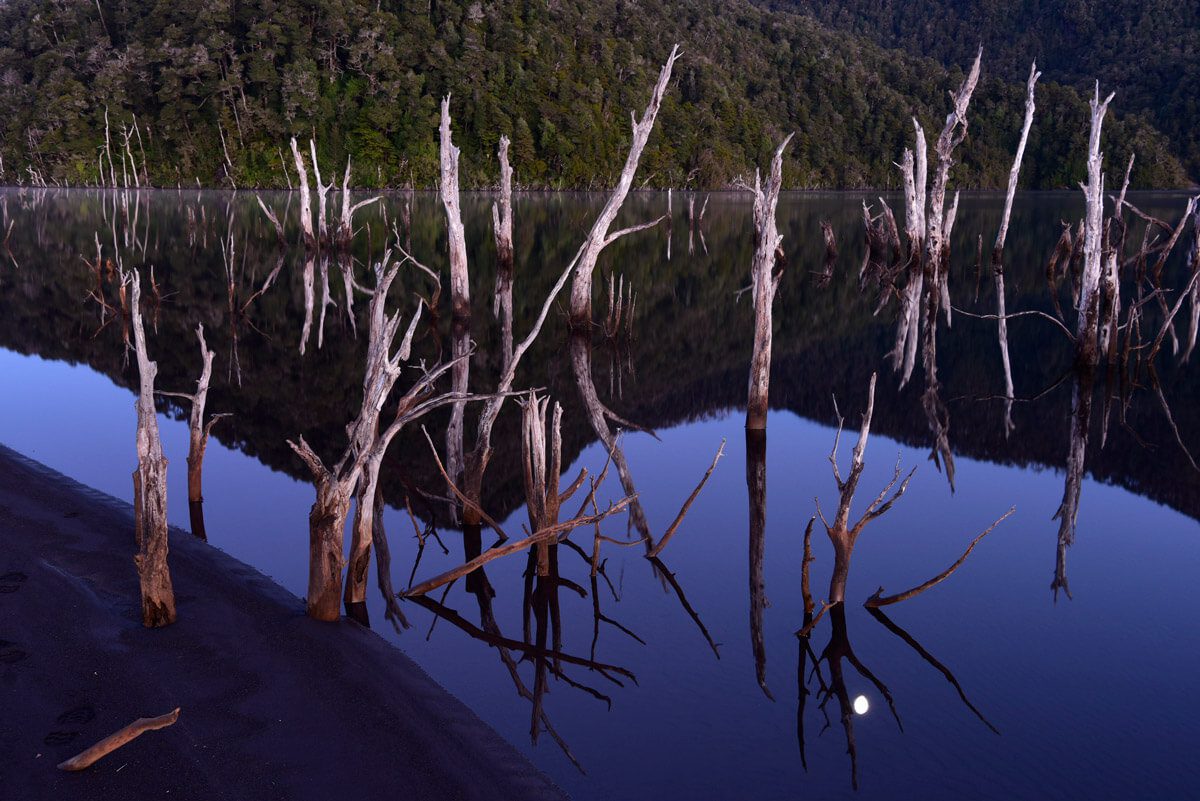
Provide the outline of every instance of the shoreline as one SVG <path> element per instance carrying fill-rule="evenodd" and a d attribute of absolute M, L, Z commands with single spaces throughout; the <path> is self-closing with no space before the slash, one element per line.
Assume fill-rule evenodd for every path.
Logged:
<path fill-rule="evenodd" d="M 563 799 L 567 796 L 479 718 L 382 637 L 349 621 L 318 623 L 303 616 L 303 601 L 251 567 L 174 527 L 170 532 L 170 562 L 180 615 L 176 624 L 156 631 L 141 627 L 131 507 L 0 445 L 0 710 L 0 795 L 16 799 L 100 798 L 315 799 L 348 792 L 365 799 Z M 161 714 L 181 706 L 179 723 L 131 742 L 82 773 L 65 773 L 54 766 L 137 718 Z"/>
<path fill-rule="evenodd" d="M 0 192 L 108 192 L 137 194 L 147 192 L 244 194 L 298 194 L 301 189 L 282 187 L 242 187 L 234 189 L 215 186 L 170 187 L 166 186 L 125 187 L 115 186 L 39 186 L 15 184 L 0 184 Z M 656 195 L 670 192 L 683 196 L 713 195 L 752 198 L 752 192 L 732 187 L 716 188 L 647 188 L 631 188 L 629 195 Z M 844 195 L 864 193 L 903 196 L 903 186 L 890 187 L 814 188 L 783 188 L 780 195 Z M 513 187 L 513 195 L 575 196 L 592 195 L 607 196 L 612 190 L 607 188 L 586 189 L 568 188 L 562 189 Z M 374 189 L 351 186 L 351 193 L 386 196 L 401 196 L 410 194 L 438 196 L 440 190 L 435 187 L 412 188 L 392 187 Z M 1164 188 L 1129 188 L 1128 195 L 1175 195 L 1190 197 L 1200 190 L 1200 183 L 1186 187 Z M 1057 195 L 1072 196 L 1080 194 L 1079 188 L 1019 188 L 1017 195 Z M 1007 192 L 1005 188 L 961 188 L 960 193 L 966 197 L 996 195 L 1003 197 Z M 499 192 L 497 187 L 463 188 L 459 194 L 492 196 Z M 331 194 L 340 194 L 340 188 Z"/>

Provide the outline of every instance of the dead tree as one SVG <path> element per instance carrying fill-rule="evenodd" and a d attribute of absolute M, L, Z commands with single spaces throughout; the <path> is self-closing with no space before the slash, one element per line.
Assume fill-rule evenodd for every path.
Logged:
<path fill-rule="evenodd" d="M 450 96 L 446 94 L 441 103 L 440 137 L 440 184 L 439 193 L 445 210 L 448 232 L 452 312 L 455 319 L 469 319 L 471 311 L 468 266 L 464 229 L 461 217 L 459 194 L 459 149 L 452 142 L 450 107 Z"/>
<path fill-rule="evenodd" d="M 139 395 L 136 403 L 137 417 L 136 439 L 138 466 L 133 474 L 134 492 L 134 519 L 138 553 L 134 560 L 139 574 L 143 625 L 151 628 L 169 625 L 176 620 L 176 608 L 168 562 L 167 481 L 167 460 L 163 453 L 157 422 L 154 400 L 157 364 L 149 358 L 141 312 L 141 290 L 139 273 L 135 269 L 128 279 L 131 290 L 130 310 L 139 375 Z"/>
<path fill-rule="evenodd" d="M 334 187 L 333 181 L 327 184 L 322 182 L 315 141 L 310 138 L 309 149 L 317 199 L 317 217 L 313 220 L 312 198 L 307 165 L 294 137 L 291 137 L 290 144 L 300 184 L 300 221 L 305 245 L 310 251 L 322 247 L 332 250 L 346 249 L 353 238 L 353 215 L 360 209 L 382 199 L 377 196 L 353 204 L 350 189 L 351 166 L 349 158 L 344 172 L 341 199 L 340 220 L 332 227 L 329 222 L 328 194 Z M 278 236 L 282 239 L 282 228 L 272 217 Z M 263 210 L 272 218 L 264 205 Z"/>
<path fill-rule="evenodd" d="M 776 209 L 782 184 L 782 165 L 783 153 L 793 137 L 789 133 L 773 154 L 770 173 L 764 187 L 757 169 L 753 188 L 754 202 L 755 251 L 751 271 L 755 321 L 753 347 L 749 376 L 746 421 L 747 430 L 765 430 L 767 421 L 773 326 L 772 314 L 774 297 L 786 266 L 786 261 L 781 246 L 783 236 L 777 232 Z"/>
<path fill-rule="evenodd" d="M 185 399 L 190 403 L 189 425 L 188 480 L 188 494 L 190 521 L 193 535 L 207 541 L 203 511 L 202 472 L 203 461 L 212 428 L 228 414 L 213 415 L 205 424 L 204 418 L 206 401 L 211 377 L 214 352 L 207 349 L 202 322 L 196 329 L 202 357 L 202 371 L 197 383 L 196 392 L 192 394 L 164 392 L 160 394 Z"/>
<path fill-rule="evenodd" d="M 832 524 L 825 518 L 818 503 L 817 510 L 834 547 L 835 559 L 828 600 L 830 604 L 843 603 L 853 548 L 863 528 L 871 521 L 887 512 L 904 493 L 915 471 L 911 471 L 891 497 L 886 497 L 901 477 L 899 462 L 891 481 L 866 509 L 856 524 L 850 524 L 850 509 L 865 463 L 864 458 L 873 414 L 876 377 L 873 373 L 870 381 L 867 404 L 858 440 L 853 450 L 850 472 L 843 481 L 837 463 L 837 454 L 843 420 L 838 414 L 838 432 L 829 458 L 840 495 L 839 505 Z"/>
<path fill-rule="evenodd" d="M 1008 345 L 1007 328 L 1006 295 L 1004 279 L 1003 252 L 1021 166 L 1035 110 L 1035 86 L 1041 75 L 1033 62 L 1027 83 L 1025 116 L 1013 164 L 1010 172 L 1003 215 L 992 254 L 992 265 L 995 278 L 997 297 L 998 337 L 1005 380 L 1005 414 L 1004 423 L 1006 438 L 1014 428 L 1011 415 L 1014 390 Z"/>
<path fill-rule="evenodd" d="M 300 190 L 300 222 L 306 249 L 315 250 L 318 244 L 318 240 L 313 224 L 310 188 L 307 168 L 294 136 L 290 140 L 290 145 L 298 175 Z"/>
<path fill-rule="evenodd" d="M 313 474 L 317 495 L 310 514 L 310 564 L 306 612 L 315 619 L 330 621 L 338 619 L 341 600 L 344 534 L 351 499 L 366 470 L 368 479 L 362 482 L 359 504 L 362 508 L 351 549 L 351 582 L 357 589 L 348 595 L 358 602 L 357 588 L 365 583 L 375 492 L 372 478 L 376 479 L 384 451 L 405 423 L 433 407 L 443 397 L 417 402 L 432 389 L 433 381 L 450 367 L 451 362 L 426 373 L 402 399 L 397 419 L 382 436 L 379 430 L 379 417 L 409 355 L 420 313 L 418 306 L 398 347 L 393 348 L 401 323 L 400 313 L 386 314 L 387 292 L 404 262 L 392 263 L 390 251 L 375 267 L 376 283 L 369 305 L 370 328 L 360 411 L 347 427 L 349 441 L 341 457 L 329 468 L 302 438 L 287 442 Z M 367 470 L 370 463 L 374 476 Z"/>
<path fill-rule="evenodd" d="M 933 292 L 935 285 L 940 295 L 945 296 L 947 291 L 948 271 L 945 255 L 949 240 L 948 233 L 953 224 L 953 213 L 948 217 L 944 215 L 945 195 L 953 162 L 953 153 L 966 137 L 968 129 L 967 110 L 979 78 L 982 53 L 981 48 L 970 70 L 957 92 L 952 95 L 953 107 L 935 144 L 936 167 L 929 193 L 929 202 L 926 220 L 926 253 L 925 260 L 926 282 L 934 279 L 927 297 L 934 306 L 931 314 L 926 314 L 926 325 L 936 321 L 937 296 Z M 948 319 L 949 307 L 947 303 L 945 311 Z"/>
<path fill-rule="evenodd" d="M 1098 337 L 1100 288 L 1102 270 L 1103 202 L 1104 180 L 1100 147 L 1101 130 L 1105 114 L 1114 95 L 1110 93 L 1101 103 L 1098 82 L 1091 103 L 1091 127 L 1088 150 L 1088 181 L 1084 188 L 1086 203 L 1083 255 L 1083 269 L 1080 280 L 1076 341 L 1079 360 L 1094 367 L 1099 361 Z"/>
<path fill-rule="evenodd" d="M 497 261 L 493 309 L 493 314 L 501 321 L 502 339 L 504 349 L 502 365 L 505 369 L 512 360 L 513 326 L 513 300 L 512 291 L 514 275 L 514 254 L 512 224 L 512 187 L 513 171 L 509 163 L 508 154 L 510 143 L 508 136 L 501 135 L 497 152 L 500 165 L 500 188 L 498 200 L 493 204 L 492 211 Z"/>
<path fill-rule="evenodd" d="M 914 117 L 916 152 L 906 149 L 900 165 L 905 189 L 905 229 L 908 242 L 908 257 L 904 272 L 907 276 L 898 316 L 896 343 L 891 355 L 894 370 L 902 372 L 901 387 L 907 384 L 914 368 L 919 339 L 922 300 L 924 293 L 924 254 L 927 165 L 927 148 L 924 131 Z"/>
<path fill-rule="evenodd" d="M 548 451 L 545 437 L 545 407 L 542 403 L 531 418 L 527 405 L 523 425 L 523 456 L 527 491 L 534 493 L 526 498 L 534 531 L 522 539 L 511 541 L 491 518 L 486 518 L 501 534 L 501 543 L 459 566 L 412 587 L 401 596 L 411 598 L 420 596 L 462 577 L 470 575 L 491 561 L 502 557 L 542 546 L 552 547 L 564 541 L 573 530 L 595 524 L 627 508 L 634 500 L 634 496 L 627 496 L 601 510 L 595 508 L 596 495 L 601 485 L 599 480 L 593 482 L 576 515 L 569 520 L 557 522 L 558 509 L 572 497 L 585 482 L 588 473 L 584 468 L 565 490 L 558 492 L 559 476 L 555 471 L 561 466 L 561 453 L 555 457 L 554 446 L 559 439 L 552 428 Z M 436 464 L 456 497 L 465 502 L 466 494 L 451 481 L 427 432 L 424 432 Z M 590 506 L 595 510 L 592 514 L 584 513 Z"/>
<path fill-rule="evenodd" d="M 624 235 L 656 226 L 666 218 L 661 217 L 651 222 L 637 225 L 611 233 L 609 231 L 631 188 L 641 155 L 646 145 L 670 79 L 674 63 L 680 55 L 678 45 L 674 45 L 660 73 L 645 111 L 640 121 L 631 113 L 632 139 L 629 152 L 617 184 L 595 222 L 576 258 L 576 265 L 570 300 L 570 316 L 572 327 L 587 328 L 591 320 L 592 306 L 592 280 L 597 261 L 603 249 Z"/>
<path fill-rule="evenodd" d="M 335 247 L 343 250 L 349 247 L 354 235 L 353 222 L 353 216 L 360 209 L 382 200 L 382 196 L 375 196 L 352 204 L 350 184 L 351 168 L 351 163 L 348 155 L 343 178 L 341 201 L 341 214 L 339 223 L 332 235 L 332 241 Z"/>

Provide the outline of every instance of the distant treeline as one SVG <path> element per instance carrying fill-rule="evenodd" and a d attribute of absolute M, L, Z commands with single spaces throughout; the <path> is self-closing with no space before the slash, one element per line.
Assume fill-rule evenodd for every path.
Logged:
<path fill-rule="evenodd" d="M 315 135 L 323 165 L 339 174 L 350 156 L 356 186 L 430 186 L 436 180 L 438 99 L 450 92 L 464 187 L 488 187 L 496 181 L 495 147 L 500 134 L 510 135 L 517 185 L 544 188 L 594 188 L 612 184 L 627 150 L 630 110 L 644 107 L 654 75 L 675 41 L 684 51 L 637 179 L 651 187 L 723 187 L 762 164 L 785 132 L 797 131 L 785 168 L 785 186 L 792 188 L 896 187 L 900 176 L 893 163 L 912 139 L 912 115 L 936 133 L 967 59 L 951 66 L 890 50 L 852 33 L 831 31 L 804 14 L 767 9 L 744 0 L 494 0 L 256 0 L 183 3 L 131 0 L 9 0 L 0 5 L 0 152 L 3 183 L 97 184 L 107 125 L 117 181 L 123 182 L 120 151 L 156 186 L 286 186 L 287 140 Z M 1086 103 L 1077 89 L 1055 84 L 1047 72 L 1022 175 L 1023 187 L 1073 188 L 1083 176 L 1087 126 Z M 955 172 L 956 184 L 969 189 L 1004 186 L 1023 112 L 1023 85 L 995 77 L 985 52 L 984 79 L 972 105 L 970 136 Z M 1190 182 L 1175 145 L 1144 116 L 1118 114 L 1104 130 L 1110 172 L 1121 171 L 1131 149 L 1138 151 L 1134 187 L 1176 188 Z"/>

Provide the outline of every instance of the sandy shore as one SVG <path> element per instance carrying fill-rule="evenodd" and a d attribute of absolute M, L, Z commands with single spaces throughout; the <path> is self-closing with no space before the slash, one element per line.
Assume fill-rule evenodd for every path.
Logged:
<path fill-rule="evenodd" d="M 560 799 L 566 796 L 515 750 L 404 655 L 377 635 L 352 623 L 322 624 L 306 619 L 301 600 L 250 567 L 180 531 L 172 530 L 170 560 L 179 613 L 177 625 L 155 631 L 140 626 L 131 508 L 0 446 L 0 799 L 331 799 Z M 147 734 L 79 774 L 57 771 L 56 764 L 137 718 L 162 714 L 181 706 L 180 722 L 167 729 Z"/>

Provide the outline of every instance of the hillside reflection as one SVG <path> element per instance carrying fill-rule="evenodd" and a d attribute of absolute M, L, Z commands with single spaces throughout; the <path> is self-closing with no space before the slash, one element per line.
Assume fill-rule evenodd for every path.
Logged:
<path fill-rule="evenodd" d="M 102 192 L 38 192 L 0 194 L 12 267 L 0 285 L 0 345 L 22 353 L 87 364 L 127 387 L 135 382 L 119 342 L 120 333 L 86 299 L 96 280 L 80 257 L 94 252 L 96 232 L 126 231 L 134 266 L 153 264 L 162 298 L 151 339 L 164 387 L 186 387 L 193 379 L 190 333 L 201 322 L 225 364 L 213 381 L 209 407 L 234 415 L 214 436 L 277 470 L 304 477 L 284 440 L 302 430 L 319 454 L 335 450 L 352 407 L 364 346 L 355 320 L 363 311 L 353 270 L 381 253 L 394 226 L 411 219 L 402 236 L 433 271 L 444 267 L 443 222 L 431 194 L 390 198 L 366 214 L 351 265 L 312 264 L 300 251 L 282 251 L 253 197 L 221 193 L 142 192 L 126 211 Z M 636 298 L 636 335 L 618 344 L 598 329 L 592 373 L 599 400 L 620 417 L 653 430 L 711 416 L 744 403 L 744 372 L 751 320 L 748 303 L 734 302 L 751 249 L 747 203 L 737 196 L 714 195 L 702 226 L 707 248 L 665 259 L 665 250 L 636 241 L 618 241 L 609 257 Z M 1049 343 L 1044 321 L 1013 320 L 1009 334 L 1017 396 L 1014 435 L 1004 437 L 1002 383 L 990 322 L 959 317 L 939 344 L 940 394 L 954 427 L 947 442 L 931 441 L 920 389 L 880 383 L 876 430 L 903 442 L 1004 464 L 1064 466 L 1071 406 L 1071 350 Z M 852 269 L 842 268 L 827 287 L 797 269 L 782 283 L 771 404 L 813 419 L 825 419 L 829 395 L 850 396 L 864 385 L 888 348 L 890 322 L 859 292 Z M 1176 369 L 1173 361 L 1159 367 L 1158 380 L 1174 416 L 1170 422 L 1154 399 L 1138 398 L 1087 459 L 1087 472 L 1200 519 L 1200 484 L 1173 431 L 1200 432 L 1200 409 L 1184 400 L 1200 390 L 1195 372 Z M 567 262 L 598 199 L 584 194 L 518 197 L 513 327 L 526 331 L 560 266 Z M 1007 251 L 1010 309 L 1052 310 L 1042 266 L 1060 232 L 1058 220 L 1076 211 L 1074 195 L 1033 195 L 1013 212 L 1015 236 Z M 862 260 L 861 213 L 849 195 L 786 196 L 780 212 L 791 260 L 816 267 L 825 261 L 820 222 L 832 222 L 844 266 Z M 568 462 L 597 437 L 564 353 L 565 325 L 555 314 L 520 369 L 517 383 L 545 387 L 564 403 L 563 458 Z M 955 232 L 954 306 L 991 310 L 990 286 L 975 287 L 974 243 L 999 211 L 996 198 L 965 199 L 962 221 Z M 515 416 L 502 415 L 497 423 L 495 456 L 483 494 L 486 508 L 501 517 L 521 504 Z M 487 196 L 464 198 L 474 294 L 487 298 L 495 284 Z M 478 347 L 470 368 L 473 386 L 493 386 L 503 361 L 500 324 L 481 312 L 469 332 Z M 387 502 L 402 506 L 404 482 L 432 488 L 435 474 L 427 459 L 396 459 L 384 478 Z M 432 360 L 452 338 L 447 313 L 419 335 L 418 352 Z M 655 195 L 637 195 L 627 213 L 638 220 L 662 203 Z M 431 298 L 431 280 L 414 272 L 402 290 Z M 415 432 L 405 432 L 393 454 L 421 451 Z M 1163 195 L 1144 207 L 1169 217 L 1177 202 Z M 289 196 L 266 197 L 286 222 Z M 179 416 L 185 411 L 164 400 L 164 408 Z"/>

